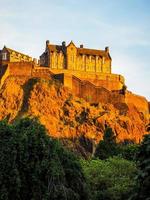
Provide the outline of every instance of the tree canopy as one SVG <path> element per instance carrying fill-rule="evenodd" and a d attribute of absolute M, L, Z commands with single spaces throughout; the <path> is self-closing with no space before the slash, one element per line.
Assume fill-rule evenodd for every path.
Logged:
<path fill-rule="evenodd" d="M 137 166 L 139 170 L 139 172 L 137 178 L 137 189 L 132 199 L 137 200 L 149 200 L 150 198 L 150 134 L 147 135 L 146 134 L 139 148 L 139 151 L 137 157 Z"/>
<path fill-rule="evenodd" d="M 43 200 L 49 200 L 47 199 L 56 200 L 76 200 L 87 199 L 87 196 L 85 180 L 80 164 L 75 156 L 62 147 L 58 141 L 54 140 L 47 135 L 45 128 L 35 119 L 31 119 L 25 118 L 20 120 L 12 125 L 8 125 L 5 121 L 0 121 L 0 191 L 0 199 L 3 200 Z"/>

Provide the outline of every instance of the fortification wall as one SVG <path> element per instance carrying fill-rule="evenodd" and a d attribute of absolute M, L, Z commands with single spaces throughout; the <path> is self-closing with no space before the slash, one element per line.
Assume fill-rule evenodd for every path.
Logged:
<path fill-rule="evenodd" d="M 49 69 L 50 68 L 44 67 L 34 66 L 32 69 L 32 76 L 35 77 L 39 77 L 43 78 L 50 79 L 50 78 L 52 74 Z"/>
<path fill-rule="evenodd" d="M 12 62 L 8 64 L 8 68 L 9 72 L 10 75 L 21 76 L 30 76 L 32 75 L 32 71 L 33 67 L 34 67 L 33 62 L 17 62 L 19 63 L 15 62 L 14 63 Z"/>
<path fill-rule="evenodd" d="M 92 103 L 96 103 L 101 102 L 106 103 L 110 103 L 114 104 L 119 103 L 123 103 L 125 102 L 124 97 L 124 95 L 120 94 L 120 91 L 114 91 L 112 92 L 107 89 L 104 87 L 100 85 L 101 86 L 96 86 L 90 82 L 88 81 L 83 81 L 78 78 L 74 76 L 72 78 L 72 87 L 73 93 L 77 96 L 81 98 L 83 98 L 88 101 Z"/>
<path fill-rule="evenodd" d="M 68 82 L 70 78 L 71 75 L 75 76 L 79 79 L 83 81 L 88 81 L 94 85 L 99 87 L 100 86 L 105 88 L 111 91 L 114 90 L 121 90 L 123 86 L 125 83 L 124 77 L 120 75 L 115 74 L 101 73 L 84 72 L 84 71 L 81 72 L 73 70 L 62 70 L 54 69 L 50 71 L 54 73 L 55 74 L 65 74 L 65 81 Z M 80 83 L 74 83 L 77 85 Z M 71 83 L 70 84 L 71 86 Z"/>
<path fill-rule="evenodd" d="M 0 89 L 4 83 L 4 82 L 9 75 L 9 73 L 10 75 L 9 70 L 7 65 L 2 65 L 4 66 L 0 66 Z"/>

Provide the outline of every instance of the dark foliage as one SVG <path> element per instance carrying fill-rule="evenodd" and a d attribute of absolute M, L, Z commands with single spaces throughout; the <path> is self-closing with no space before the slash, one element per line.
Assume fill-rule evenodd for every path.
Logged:
<path fill-rule="evenodd" d="M 87 199 L 86 185 L 82 169 L 78 160 L 74 155 L 63 148 L 58 141 L 52 139 L 46 134 L 46 130 L 42 125 L 38 123 L 36 119 L 30 119 L 26 118 L 20 120 L 13 125 L 8 125 L 5 121 L 0 122 L 0 200 L 60 200 L 76 200 Z"/>
<path fill-rule="evenodd" d="M 139 152 L 137 156 L 137 160 L 138 164 L 137 164 L 139 171 L 137 178 L 137 189 L 135 193 L 131 199 L 138 200 L 149 200 L 150 198 L 150 133 L 149 135 L 145 135 L 144 139 L 142 143 L 139 148 Z"/>
<path fill-rule="evenodd" d="M 90 188 L 91 200 L 127 200 L 135 186 L 136 183 L 134 179 L 137 171 L 135 163 L 132 161 L 127 160 L 119 157 L 115 157 L 104 160 L 100 160 L 100 159 L 95 160 L 91 160 L 85 161 L 86 160 L 81 160 L 81 164 L 82 164 L 89 188 Z"/>
<path fill-rule="evenodd" d="M 118 147 L 116 141 L 116 137 L 111 128 L 106 128 L 103 139 L 104 140 L 100 141 L 96 149 L 95 156 L 101 159 L 106 159 L 110 157 L 118 154 Z"/>

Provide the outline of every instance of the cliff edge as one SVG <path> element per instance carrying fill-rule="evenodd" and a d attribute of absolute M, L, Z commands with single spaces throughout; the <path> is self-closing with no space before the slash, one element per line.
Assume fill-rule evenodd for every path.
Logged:
<path fill-rule="evenodd" d="M 59 138 L 63 140 L 78 141 L 76 144 L 78 147 L 83 149 L 87 141 L 91 141 L 92 146 L 90 150 L 92 154 L 94 146 L 103 138 L 104 129 L 108 126 L 112 127 L 117 137 L 118 142 L 126 140 L 131 140 L 137 142 L 137 143 L 141 141 L 144 134 L 147 134 L 145 128 L 149 121 L 149 107 L 147 110 L 148 103 L 144 97 L 138 97 L 130 92 L 126 94 L 126 102 L 122 103 L 122 102 L 115 101 L 115 97 L 112 103 L 110 102 L 89 103 L 83 99 L 73 95 L 71 90 L 65 87 L 61 84 L 52 79 L 40 78 L 33 78 L 26 76 L 8 76 L 0 90 L 0 120 L 7 119 L 10 123 L 19 118 L 27 116 L 32 117 L 37 117 L 40 121 L 47 129 L 49 134 L 53 137 Z M 136 103 L 135 100 L 141 101 Z"/>

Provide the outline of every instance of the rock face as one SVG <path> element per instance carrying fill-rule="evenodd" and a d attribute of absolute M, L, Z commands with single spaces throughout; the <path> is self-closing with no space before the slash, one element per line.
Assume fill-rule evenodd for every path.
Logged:
<path fill-rule="evenodd" d="M 49 134 L 53 137 L 59 138 L 70 146 L 75 145 L 80 151 L 84 153 L 84 149 L 92 153 L 94 147 L 103 137 L 104 130 L 108 126 L 112 127 L 117 137 L 118 142 L 126 140 L 131 140 L 138 142 L 142 139 L 143 135 L 147 133 L 145 127 L 149 122 L 148 113 L 144 114 L 146 112 L 150 112 L 147 109 L 148 103 L 144 98 L 143 102 L 144 112 L 139 108 L 135 106 L 135 95 L 133 100 L 133 94 L 128 94 L 128 99 L 124 103 L 113 100 L 113 103 L 101 102 L 97 104 L 91 104 L 80 98 L 75 97 L 69 89 L 51 79 L 32 78 L 21 76 L 11 76 L 6 79 L 0 91 L 0 120 L 7 118 L 11 122 L 17 119 L 25 116 L 36 117 L 44 124 L 47 129 Z M 75 144 L 70 143 L 67 141 L 76 141 Z"/>

